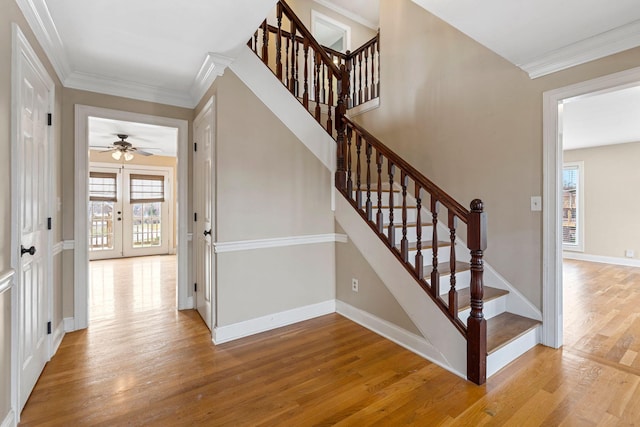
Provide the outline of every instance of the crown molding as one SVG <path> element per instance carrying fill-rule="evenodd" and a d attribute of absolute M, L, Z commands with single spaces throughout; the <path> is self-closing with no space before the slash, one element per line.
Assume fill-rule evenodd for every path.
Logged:
<path fill-rule="evenodd" d="M 372 22 L 357 14 L 347 10 L 339 6 L 328 0 L 315 0 L 313 1 L 333 11 L 350 19 L 375 31 L 379 30 L 379 24 Z"/>
<path fill-rule="evenodd" d="M 530 78 L 534 79 L 575 66 L 598 59 L 636 47 L 640 45 L 640 20 L 638 20 L 611 30 L 552 51 L 529 62 L 518 66 L 529 74 Z"/>
<path fill-rule="evenodd" d="M 64 82 L 71 73 L 71 65 L 66 55 L 63 43 L 51 16 L 50 12 L 44 0 L 16 0 L 16 1 L 26 20 L 54 69 L 60 81 Z"/>
<path fill-rule="evenodd" d="M 180 107 L 191 108 L 195 107 L 187 91 L 174 90 L 135 82 L 117 79 L 99 75 L 74 71 L 63 82 L 64 86 L 70 88 L 83 90 L 151 102 L 172 105 Z"/>
<path fill-rule="evenodd" d="M 206 55 L 205 59 L 196 76 L 190 90 L 193 106 L 197 105 L 204 96 L 215 80 L 218 76 L 222 76 L 227 67 L 232 63 L 234 58 L 210 52 Z"/>

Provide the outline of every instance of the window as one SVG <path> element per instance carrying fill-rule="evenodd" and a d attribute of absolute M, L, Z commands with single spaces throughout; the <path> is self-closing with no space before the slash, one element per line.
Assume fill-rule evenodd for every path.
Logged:
<path fill-rule="evenodd" d="M 160 175 L 148 175 L 130 174 L 130 201 L 132 208 L 132 224 L 133 248 L 154 247 L 162 245 L 161 215 L 162 209 L 161 203 L 165 201 L 164 186 L 164 176 Z"/>
<path fill-rule="evenodd" d="M 567 250 L 580 251 L 584 251 L 583 235 L 584 212 L 583 189 L 583 162 L 577 162 L 575 163 L 565 163 L 563 168 L 562 193 L 562 225 L 563 249 Z"/>
<path fill-rule="evenodd" d="M 117 173 L 93 172 L 92 170 L 89 177 L 89 222 L 90 226 L 89 239 L 89 251 L 113 250 L 114 242 L 114 205 L 117 201 Z"/>

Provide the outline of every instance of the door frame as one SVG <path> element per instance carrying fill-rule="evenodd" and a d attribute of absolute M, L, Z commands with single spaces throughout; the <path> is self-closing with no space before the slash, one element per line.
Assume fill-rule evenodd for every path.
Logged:
<path fill-rule="evenodd" d="M 20 258 L 18 251 L 21 231 L 18 226 L 20 201 L 23 191 L 20 182 L 18 168 L 12 166 L 11 177 L 11 268 L 15 271 L 11 299 L 11 395 L 10 399 L 16 422 L 20 419 L 21 408 L 20 403 L 20 342 L 19 319 L 22 314 L 20 310 L 21 275 Z M 24 56 L 31 64 L 47 87 L 49 94 L 48 104 L 49 114 L 55 114 L 55 84 L 51 77 L 20 28 L 16 23 L 12 23 L 12 65 L 11 74 L 12 78 L 11 91 L 11 162 L 14 166 L 20 164 L 18 139 L 21 119 L 17 108 L 21 94 L 19 89 L 22 78 L 21 68 L 18 60 L 19 56 Z M 49 195 L 46 204 L 47 217 L 54 218 L 54 212 L 53 195 L 56 194 L 53 158 L 56 153 L 54 145 L 54 127 L 53 122 L 46 130 L 47 144 L 50 150 L 46 164 L 46 173 L 49 184 L 47 190 Z M 53 251 L 52 232 L 49 232 L 45 249 L 45 281 L 47 289 L 47 299 L 46 304 L 47 318 L 52 322 L 53 306 Z M 48 360 L 53 354 L 53 334 L 49 334 L 46 343 Z"/>
<path fill-rule="evenodd" d="M 75 330 L 87 328 L 89 319 L 88 308 L 89 258 L 87 233 L 88 223 L 86 211 L 88 204 L 89 146 L 88 123 L 89 117 L 94 117 L 178 128 L 177 145 L 177 239 L 177 267 L 176 304 L 178 310 L 193 308 L 193 302 L 188 295 L 189 260 L 188 249 L 188 174 L 188 121 L 185 120 L 77 104 L 75 104 L 75 146 L 74 251 L 74 318 Z"/>
<path fill-rule="evenodd" d="M 543 243 L 542 277 L 543 281 L 543 315 L 542 344 L 559 349 L 563 344 L 563 294 L 562 271 L 562 216 L 560 211 L 562 193 L 560 188 L 563 163 L 563 151 L 561 131 L 562 123 L 562 103 L 570 100 L 628 87 L 640 86 L 640 67 L 627 70 L 564 87 L 548 91 L 543 93 Z"/>
<path fill-rule="evenodd" d="M 216 194 L 217 167 L 216 132 L 217 127 L 216 116 L 216 98 L 214 94 L 206 103 L 194 120 L 193 124 L 194 140 L 197 138 L 195 130 L 198 124 L 204 120 L 209 114 L 212 126 L 211 158 L 213 170 L 211 176 L 211 200 L 213 205 L 211 215 L 211 227 L 213 232 L 211 236 L 212 247 L 217 239 Z M 210 330 L 212 338 L 217 324 L 217 255 L 212 250 L 211 268 L 213 273 L 210 282 L 211 307 Z M 198 252 L 196 229 L 196 225 L 194 222 L 193 253 L 193 259 L 192 261 L 194 272 L 193 282 L 197 282 L 198 272 Z M 193 192 L 198 191 L 202 188 L 197 184 L 196 169 L 196 160 L 194 156 L 192 173 L 194 182 Z M 196 295 L 194 295 L 194 307 L 197 311 L 197 306 Z M 195 195 L 194 193 L 194 212 L 195 210 Z"/>

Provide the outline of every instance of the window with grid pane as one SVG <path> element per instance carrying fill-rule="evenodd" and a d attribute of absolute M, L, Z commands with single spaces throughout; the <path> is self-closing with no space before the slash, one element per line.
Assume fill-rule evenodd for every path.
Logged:
<path fill-rule="evenodd" d="M 160 175 L 150 175 L 130 174 L 130 203 L 141 203 L 164 202 L 164 176 Z"/>
<path fill-rule="evenodd" d="M 580 183 L 580 169 L 579 165 L 565 165 L 563 169 L 563 208 L 562 217 L 563 245 L 578 246 L 580 243 L 579 238 L 580 235 L 579 230 L 581 220 L 580 203 L 581 192 Z"/>
<path fill-rule="evenodd" d="M 93 251 L 112 250 L 114 243 L 114 205 L 117 201 L 117 174 L 91 171 L 89 175 L 89 241 L 89 250 Z"/>
<path fill-rule="evenodd" d="M 92 201 L 104 201 L 117 202 L 117 173 L 90 172 L 89 181 L 89 199 Z"/>

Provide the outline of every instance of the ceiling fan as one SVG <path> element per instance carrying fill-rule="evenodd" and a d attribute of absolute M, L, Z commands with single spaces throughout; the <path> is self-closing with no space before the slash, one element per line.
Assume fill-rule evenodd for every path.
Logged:
<path fill-rule="evenodd" d="M 145 156 L 150 156 L 154 154 L 135 147 L 129 142 L 125 140 L 130 136 L 126 134 L 117 134 L 117 136 L 120 140 L 113 142 L 111 146 L 107 149 L 99 152 L 112 152 L 111 156 L 116 160 L 120 160 L 123 156 L 125 161 L 131 161 L 134 157 L 133 153 L 139 154 Z"/>

